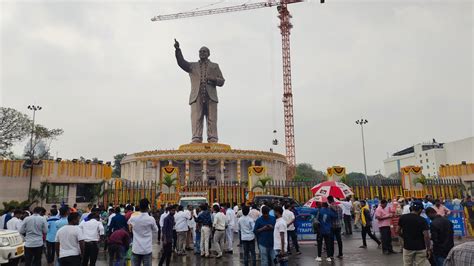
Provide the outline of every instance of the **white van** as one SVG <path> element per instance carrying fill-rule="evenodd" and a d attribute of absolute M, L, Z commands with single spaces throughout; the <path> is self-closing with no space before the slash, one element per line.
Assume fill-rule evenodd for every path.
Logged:
<path fill-rule="evenodd" d="M 18 231 L 0 229 L 0 264 L 8 263 L 11 259 L 15 259 L 24 255 L 24 243 L 23 238 Z"/>
<path fill-rule="evenodd" d="M 179 201 L 179 205 L 184 206 L 182 207 L 187 208 L 188 205 L 192 205 L 195 208 L 205 203 L 209 203 L 208 202 L 207 198 L 203 197 L 181 197 Z"/>

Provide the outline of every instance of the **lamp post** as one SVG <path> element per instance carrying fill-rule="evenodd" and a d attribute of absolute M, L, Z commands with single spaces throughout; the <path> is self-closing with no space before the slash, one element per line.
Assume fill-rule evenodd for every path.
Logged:
<path fill-rule="evenodd" d="M 368 120 L 361 118 L 360 120 L 356 120 L 355 122 L 356 124 L 361 126 L 362 143 L 363 149 L 364 168 L 364 171 L 366 182 L 367 187 L 369 185 L 368 181 L 367 172 L 366 163 L 365 146 L 364 133 L 363 129 L 363 125 L 367 124 L 368 122 Z"/>
<path fill-rule="evenodd" d="M 36 111 L 38 111 L 42 109 L 42 107 L 40 106 L 34 105 L 30 105 L 29 104 L 28 109 L 33 111 L 33 116 L 31 133 L 30 144 L 30 167 L 30 177 L 29 182 L 28 197 L 28 201 L 32 200 L 31 199 L 32 177 L 33 178 L 34 158 L 34 152 L 33 141 L 35 130 L 35 115 Z"/>

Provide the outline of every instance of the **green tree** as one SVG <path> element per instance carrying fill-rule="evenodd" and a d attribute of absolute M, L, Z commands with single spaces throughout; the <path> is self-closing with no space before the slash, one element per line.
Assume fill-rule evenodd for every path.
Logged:
<path fill-rule="evenodd" d="M 419 184 L 424 185 L 426 184 L 426 177 L 423 175 L 421 175 L 421 176 L 415 179 L 414 182 L 415 185 L 419 183 Z"/>
<path fill-rule="evenodd" d="M 58 200 L 57 199 L 57 194 L 56 196 L 53 190 L 47 188 L 51 188 L 51 184 L 47 182 L 41 182 L 40 187 L 41 188 L 37 189 L 32 188 L 30 194 L 30 198 L 32 203 L 39 203 L 41 207 L 43 204 L 44 200 L 50 199 L 54 201 Z"/>
<path fill-rule="evenodd" d="M 256 183 L 257 184 L 253 186 L 252 191 L 257 188 L 258 188 L 262 189 L 264 193 L 267 191 L 267 185 L 272 181 L 272 177 L 268 176 L 264 176 L 266 177 L 259 178 Z"/>
<path fill-rule="evenodd" d="M 122 153 L 114 156 L 114 160 L 112 176 L 114 178 L 120 178 L 121 176 L 121 162 L 123 158 L 127 155 L 126 153 Z"/>
<path fill-rule="evenodd" d="M 90 192 L 91 192 L 91 200 L 90 200 L 92 204 L 98 203 L 99 199 L 101 199 L 107 191 L 105 189 L 104 185 L 105 181 L 103 181 L 101 182 L 93 185 Z"/>
<path fill-rule="evenodd" d="M 37 124 L 34 129 L 32 142 L 28 142 L 28 143 L 25 149 L 25 156 L 31 159 L 45 159 L 49 158 L 49 153 L 52 141 L 64 133 L 63 129 L 49 129 L 41 125 Z"/>
<path fill-rule="evenodd" d="M 165 175 L 162 180 L 161 184 L 166 186 L 167 188 L 168 186 L 168 193 L 170 193 L 171 187 L 175 186 L 175 184 L 177 180 L 177 178 L 170 175 Z"/>
<path fill-rule="evenodd" d="M 316 170 L 313 168 L 311 164 L 307 163 L 299 163 L 301 164 L 297 164 L 296 170 L 296 174 L 293 180 L 296 181 L 318 181 L 322 180 L 326 178 L 326 176 L 322 171 Z"/>
<path fill-rule="evenodd" d="M 0 107 L 0 156 L 10 156 L 13 154 L 10 150 L 14 143 L 19 142 L 23 140 L 30 134 L 31 130 L 31 121 L 26 114 L 24 114 L 12 108 Z"/>

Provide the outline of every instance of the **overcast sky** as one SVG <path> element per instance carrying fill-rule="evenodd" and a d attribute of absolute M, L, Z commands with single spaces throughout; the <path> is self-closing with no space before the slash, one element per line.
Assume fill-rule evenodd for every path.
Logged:
<path fill-rule="evenodd" d="M 1 1 L 1 77 L 0 104 L 30 114 L 27 105 L 35 103 L 45 108 L 37 114 L 37 121 L 49 127 L 63 128 L 65 134 L 52 144 L 52 154 L 63 158 L 96 157 L 108 161 L 117 153 L 132 153 L 147 150 L 177 148 L 191 139 L 190 111 L 188 103 L 190 84 L 188 75 L 177 66 L 174 54 L 173 39 L 178 38 L 187 61 L 197 61 L 199 47 L 206 45 L 211 49 L 211 60 L 219 64 L 227 82 L 219 89 L 219 142 L 230 144 L 233 148 L 270 150 L 275 128 L 280 145 L 273 147 L 276 152 L 285 153 L 282 93 L 281 39 L 276 8 L 264 8 L 257 10 L 153 23 L 149 19 L 156 15 L 186 11 L 216 2 L 187 1 L 39 1 Z M 412 0 L 386 1 L 328 0 L 323 6 L 317 0 L 288 6 L 292 15 L 291 48 L 297 162 L 308 162 L 320 170 L 332 165 L 343 165 L 350 171 L 363 171 L 362 149 L 360 128 L 354 122 L 362 116 L 369 121 L 365 129 L 368 174 L 382 169 L 387 154 L 434 138 L 440 143 L 473 136 L 473 5 L 471 0 Z M 247 1 L 225 1 L 212 7 L 241 4 Z M 17 154 L 23 151 L 24 143 L 15 146 Z"/>

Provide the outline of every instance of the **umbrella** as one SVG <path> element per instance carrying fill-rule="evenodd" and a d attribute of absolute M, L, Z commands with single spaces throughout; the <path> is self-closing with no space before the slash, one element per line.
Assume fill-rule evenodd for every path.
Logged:
<path fill-rule="evenodd" d="M 350 187 L 345 184 L 341 182 L 331 181 L 325 181 L 314 186 L 311 190 L 312 191 L 314 195 L 326 196 L 332 196 L 336 198 L 347 198 L 345 197 L 355 194 L 351 191 Z"/>
<path fill-rule="evenodd" d="M 317 203 L 327 202 L 327 198 L 326 196 L 322 196 L 319 195 L 315 196 L 309 200 L 303 205 L 306 207 L 315 208 L 317 205 Z M 335 201 L 336 204 L 340 204 L 340 201 L 336 200 Z"/>

